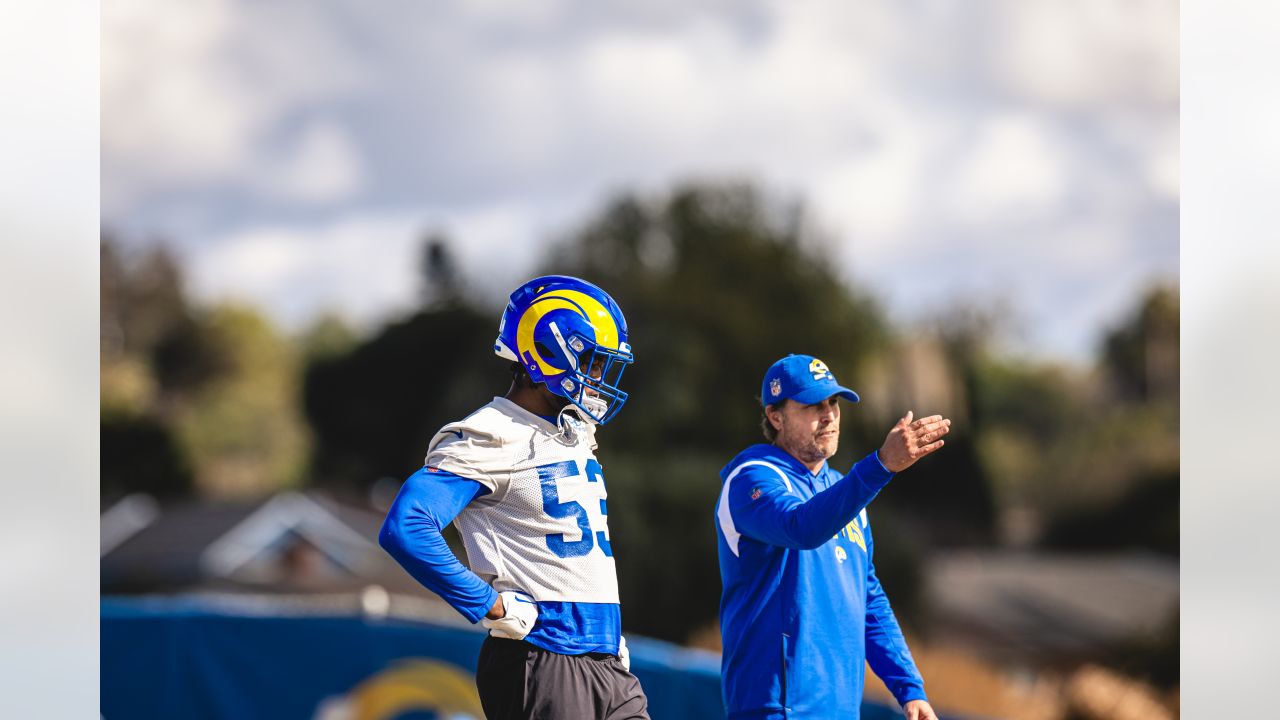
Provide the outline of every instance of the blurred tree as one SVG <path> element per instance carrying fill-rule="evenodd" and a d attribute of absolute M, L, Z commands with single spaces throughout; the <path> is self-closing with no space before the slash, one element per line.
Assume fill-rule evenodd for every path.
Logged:
<path fill-rule="evenodd" d="M 421 291 L 424 306 L 457 304 L 463 301 L 463 281 L 447 240 L 442 234 L 433 233 L 426 236 L 422 245 L 421 268 Z"/>
<path fill-rule="evenodd" d="M 909 409 L 918 417 L 940 413 L 954 420 L 943 451 L 921 460 L 876 500 L 876 508 L 892 510 L 924 544 L 953 546 L 990 543 L 996 536 L 997 506 L 987 461 L 979 446 L 985 429 L 982 409 L 976 401 L 983 389 L 977 385 L 990 331 L 989 327 L 974 320 L 977 314 L 962 321 L 952 320 L 935 332 L 923 330 L 898 339 L 876 367 L 866 400 L 891 412 L 882 420 L 873 446 L 878 445 L 890 426 Z"/>
<path fill-rule="evenodd" d="M 192 491 L 193 485 L 189 463 L 182 450 L 167 427 L 151 417 L 123 412 L 104 412 L 100 427 L 100 495 L 105 506 L 131 493 L 140 492 L 159 498 L 185 497 Z"/>
<path fill-rule="evenodd" d="M 174 321 L 165 334 L 158 338 L 150 352 L 150 365 L 158 387 L 157 409 L 162 415 L 169 416 L 180 403 L 205 390 L 209 384 L 237 370 L 237 362 L 232 349 L 223 344 L 207 324 L 203 324 L 189 313 Z"/>
<path fill-rule="evenodd" d="M 201 317 L 193 332 L 196 346 L 208 349 L 220 357 L 218 372 L 180 400 L 174 412 L 175 427 L 194 464 L 197 484 L 205 493 L 218 496 L 256 496 L 300 481 L 307 457 L 308 435 L 299 410 L 298 360 L 292 347 L 257 310 L 235 305 L 220 305 Z"/>
<path fill-rule="evenodd" d="M 1075 432 L 1091 422 L 1096 409 L 1090 404 L 1091 391 L 1084 373 L 1052 364 L 1039 364 L 993 357 L 984 350 L 965 359 L 970 387 L 972 430 L 981 462 L 991 478 L 990 487 L 1002 515 L 1001 538 L 1009 544 L 1026 545 L 1035 540 L 1043 517 L 1054 510 L 1051 494 L 1061 473 L 1047 463 L 1051 448 L 1060 444 L 1065 434 Z"/>
<path fill-rule="evenodd" d="M 1176 288 L 1154 287 L 1146 293 L 1138 309 L 1124 324 L 1107 335 L 1103 347 L 1103 365 L 1113 388 L 1120 398 L 1132 402 L 1177 401 L 1179 386 L 1179 300 Z"/>
<path fill-rule="evenodd" d="M 299 340 L 302 353 L 308 362 L 340 356 L 354 349 L 359 342 L 355 333 L 337 314 L 327 313 L 316 319 L 302 334 Z"/>
<path fill-rule="evenodd" d="M 1103 503 L 1071 510 L 1055 518 L 1045 533 L 1043 544 L 1048 547 L 1073 550 L 1093 550 L 1140 549 L 1175 556 L 1179 555 L 1179 474 L 1173 470 L 1166 470 L 1141 478 L 1114 503 Z"/>
<path fill-rule="evenodd" d="M 157 246 L 137 257 L 127 257 L 114 237 L 104 232 L 100 239 L 100 370 L 101 495 L 106 503 L 132 492 L 145 492 L 161 498 L 187 495 L 193 488 L 190 461 L 162 412 L 163 388 L 153 362 L 154 352 L 190 320 L 177 261 L 164 245 Z"/>
<path fill-rule="evenodd" d="M 147 355 L 189 317 L 189 309 L 184 292 L 184 280 L 178 260 L 166 244 L 156 242 L 138 256 L 125 262 L 125 276 L 114 276 L 111 288 L 103 287 L 101 291 L 113 293 L 106 304 L 114 311 L 113 323 L 121 331 L 123 350 L 127 354 Z M 104 255 L 115 265 L 119 262 L 115 245 L 108 239 L 103 240 Z"/>
<path fill-rule="evenodd" d="M 104 234 L 100 237 L 100 344 L 101 362 L 105 364 L 125 354 L 125 345 L 124 326 L 121 306 L 123 302 L 123 286 L 127 281 L 126 271 L 116 241 L 108 235 Z"/>
<path fill-rule="evenodd" d="M 505 394 L 509 384 L 508 363 L 492 355 L 492 342 L 496 333 L 496 318 L 461 305 L 425 311 L 383 329 L 378 335 L 343 354 L 315 357 L 306 369 L 303 387 L 304 409 L 315 436 L 313 480 L 320 483 L 361 488 L 383 477 L 404 478 L 421 466 L 429 441 L 441 425 L 464 417 L 495 395 Z"/>

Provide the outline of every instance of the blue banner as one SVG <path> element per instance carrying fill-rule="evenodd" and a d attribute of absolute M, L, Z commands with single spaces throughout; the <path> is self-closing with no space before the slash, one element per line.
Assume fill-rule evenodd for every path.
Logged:
<path fill-rule="evenodd" d="M 188 719 L 197 720 L 428 720 L 482 720 L 473 673 L 485 632 L 478 627 L 342 615 L 252 611 L 190 598 L 104 599 L 101 605 L 101 709 L 104 720 Z M 718 720 L 724 717 L 719 684 L 719 659 L 716 655 L 628 635 L 633 671 L 644 686 L 654 720 Z M 902 716 L 889 708 L 867 704 L 862 719 L 879 720 Z"/>

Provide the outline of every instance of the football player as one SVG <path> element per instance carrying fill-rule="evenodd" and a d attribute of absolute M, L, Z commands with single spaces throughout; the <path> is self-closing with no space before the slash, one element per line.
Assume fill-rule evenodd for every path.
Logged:
<path fill-rule="evenodd" d="M 524 718 L 648 718 L 647 700 L 630 666 L 621 628 L 617 579 L 608 528 L 605 477 L 594 453 L 596 427 L 612 419 L 628 398 L 618 385 L 623 369 L 633 361 L 624 314 L 608 294 L 591 283 L 563 275 L 532 279 L 513 292 L 500 323 L 495 353 L 512 362 L 513 381 L 505 397 L 497 397 L 464 419 L 443 426 L 430 442 L 423 467 L 406 481 L 390 509 L 379 537 L 381 545 L 414 577 L 472 621 L 490 629 L 480 653 L 476 679 L 483 710 L 490 720 Z M 451 521 L 458 527 L 466 552 L 469 568 L 453 556 L 440 532 Z"/>

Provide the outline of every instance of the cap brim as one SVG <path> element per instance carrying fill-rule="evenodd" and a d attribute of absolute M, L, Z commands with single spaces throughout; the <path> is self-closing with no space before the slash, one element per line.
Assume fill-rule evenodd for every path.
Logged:
<path fill-rule="evenodd" d="M 829 387 L 811 387 L 789 398 L 803 404 L 812 404 L 820 402 L 834 396 L 838 396 L 851 402 L 859 402 L 860 398 L 855 392 L 842 386 L 837 386 L 833 389 Z"/>

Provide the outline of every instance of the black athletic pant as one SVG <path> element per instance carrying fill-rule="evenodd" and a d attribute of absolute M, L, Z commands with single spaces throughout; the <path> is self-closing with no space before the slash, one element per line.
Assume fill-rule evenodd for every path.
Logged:
<path fill-rule="evenodd" d="M 476 677 L 481 704 L 488 720 L 649 720 L 647 701 L 637 678 L 624 668 L 620 659 L 608 654 L 561 655 L 540 648 L 528 642 L 491 637 L 486 638 L 480 653 Z"/>

